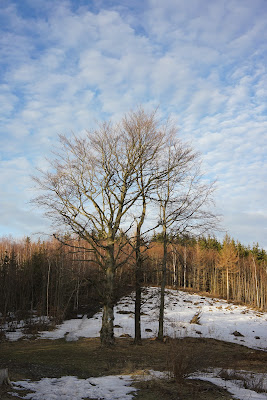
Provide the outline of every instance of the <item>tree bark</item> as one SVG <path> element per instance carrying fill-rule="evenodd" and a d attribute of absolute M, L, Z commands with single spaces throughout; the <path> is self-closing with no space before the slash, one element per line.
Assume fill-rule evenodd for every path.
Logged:
<path fill-rule="evenodd" d="M 9 381 L 8 370 L 7 368 L 5 369 L 0 369 L 0 386 L 4 385 L 8 385 L 10 386 L 11 384 L 10 379 Z"/>
<path fill-rule="evenodd" d="M 159 340 L 163 340 L 163 333 L 164 317 L 165 297 L 166 276 L 167 258 L 167 230 L 165 216 L 165 210 L 163 210 L 163 249 L 162 270 L 161 285 L 160 296 L 160 300 L 159 321 L 159 325 L 158 338 Z"/>
<path fill-rule="evenodd" d="M 185 290 L 186 287 L 186 278 L 187 262 L 187 250 L 186 245 L 185 243 L 184 250 L 184 263 L 183 278 L 183 286 Z"/>
<path fill-rule="evenodd" d="M 142 274 L 142 258 L 140 247 L 140 234 L 139 230 L 137 230 L 136 239 L 136 251 L 135 249 L 136 257 L 135 279 L 135 337 L 134 341 L 136 345 L 141 343 L 141 296 Z"/>
<path fill-rule="evenodd" d="M 109 258 L 106 271 L 104 304 L 103 309 L 102 325 L 100 333 L 101 344 L 105 346 L 110 346 L 114 344 L 114 284 L 114 272 L 116 268 L 114 257 L 114 243 L 108 247 L 108 258 Z"/>

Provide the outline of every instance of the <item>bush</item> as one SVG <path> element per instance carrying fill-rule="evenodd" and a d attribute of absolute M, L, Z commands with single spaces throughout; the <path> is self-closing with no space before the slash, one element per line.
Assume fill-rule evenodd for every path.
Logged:
<path fill-rule="evenodd" d="M 177 383 L 184 383 L 184 381 L 191 373 L 195 372 L 200 369 L 203 363 L 203 350 L 196 351 L 189 343 L 182 339 L 174 339 L 171 348 L 171 354 L 168 355 L 168 359 L 167 363 L 173 377 Z"/>

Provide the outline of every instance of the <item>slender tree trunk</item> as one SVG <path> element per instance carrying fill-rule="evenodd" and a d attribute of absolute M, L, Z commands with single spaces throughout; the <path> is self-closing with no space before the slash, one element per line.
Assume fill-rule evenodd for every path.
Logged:
<path fill-rule="evenodd" d="M 48 318 L 49 315 L 49 293 L 50 279 L 51 263 L 49 259 L 48 260 L 48 270 L 47 279 L 46 296 L 46 314 Z"/>
<path fill-rule="evenodd" d="M 259 294 L 259 288 L 257 276 L 257 272 L 256 265 L 254 257 L 252 257 L 254 266 L 255 279 L 255 283 L 256 299 L 256 303 L 258 308 L 260 307 Z"/>
<path fill-rule="evenodd" d="M 159 320 L 158 340 L 163 340 L 164 315 L 165 297 L 166 274 L 167 258 L 167 235 L 166 228 L 165 213 L 165 209 L 163 212 L 163 222 L 164 220 L 163 229 L 163 249 L 162 270 L 161 284 L 160 297 L 160 301 Z"/>
<path fill-rule="evenodd" d="M 136 296 L 135 301 L 135 335 L 134 344 L 141 344 L 141 287 L 143 280 L 143 259 L 141 249 L 141 230 L 145 219 L 146 211 L 146 197 L 144 191 L 144 186 L 142 170 L 141 168 L 140 173 L 140 180 L 139 184 L 142 189 L 142 211 L 141 216 L 137 224 L 136 237 L 135 250 L 136 258 L 135 281 Z"/>
<path fill-rule="evenodd" d="M 136 286 L 135 309 L 135 337 L 134 341 L 136 344 L 140 344 L 141 342 L 141 294 L 140 275 L 140 270 L 139 272 L 137 267 L 136 270 Z"/>
<path fill-rule="evenodd" d="M 135 337 L 134 341 L 137 345 L 141 343 L 141 296 L 142 274 L 142 261 L 140 237 L 140 231 L 141 230 L 137 229 L 136 238 L 136 247 L 135 251 L 136 257 L 135 280 Z"/>
<path fill-rule="evenodd" d="M 173 249 L 172 254 L 173 258 L 172 256 L 173 266 L 173 285 L 176 286 L 177 286 L 177 280 L 178 282 L 177 275 L 177 256 L 176 251 L 177 251 L 175 247 L 174 246 L 173 244 L 172 249 Z"/>
<path fill-rule="evenodd" d="M 183 278 L 184 283 L 183 285 L 185 290 L 186 286 L 186 278 L 187 262 L 187 251 L 186 246 L 185 244 L 184 251 L 184 269 L 183 273 L 184 271 Z"/>
<path fill-rule="evenodd" d="M 229 268 L 227 264 L 226 271 L 226 279 L 227 295 L 227 302 L 229 299 Z"/>

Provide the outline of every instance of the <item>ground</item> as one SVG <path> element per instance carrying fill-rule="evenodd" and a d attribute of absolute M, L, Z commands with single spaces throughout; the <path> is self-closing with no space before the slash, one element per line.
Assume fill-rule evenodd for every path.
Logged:
<path fill-rule="evenodd" d="M 142 370 L 174 371 L 175 379 L 171 376 L 170 380 L 155 380 L 133 384 L 140 389 L 136 398 L 141 400 L 163 400 L 180 399 L 217 400 L 224 399 L 229 400 L 233 397 L 222 389 L 207 382 L 185 380 L 183 376 L 201 369 L 202 370 L 209 367 L 239 369 L 267 373 L 267 352 L 257 350 L 253 350 L 241 345 L 205 338 L 168 339 L 163 343 L 150 339 L 144 339 L 141 346 L 134 345 L 131 338 L 118 338 L 114 347 L 107 349 L 101 346 L 99 338 L 84 338 L 74 342 L 67 342 L 63 339 L 53 340 L 21 340 L 14 342 L 4 342 L 0 344 L 0 362 L 1 368 L 8 368 L 11 380 L 15 381 L 25 379 L 38 380 L 43 377 L 51 377 L 74 376 L 84 379 L 91 377 L 120 374 L 139 374 Z M 3 387 L 0 394 L 2 400 L 15 399 L 12 395 L 8 394 L 9 389 Z"/>

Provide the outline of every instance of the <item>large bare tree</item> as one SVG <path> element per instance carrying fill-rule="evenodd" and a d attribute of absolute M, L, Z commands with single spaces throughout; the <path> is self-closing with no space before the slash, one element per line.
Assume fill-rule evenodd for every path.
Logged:
<path fill-rule="evenodd" d="M 34 178 L 39 189 L 43 190 L 43 194 L 37 197 L 34 201 L 37 205 L 47 208 L 47 215 L 53 219 L 58 227 L 61 222 L 64 228 L 90 243 L 92 256 L 91 260 L 99 265 L 104 272 L 103 293 L 103 313 L 101 333 L 101 342 L 106 345 L 113 344 L 114 340 L 113 323 L 114 319 L 114 279 L 115 273 L 121 262 L 121 254 L 126 243 L 124 235 L 120 235 L 121 231 L 129 233 L 138 220 L 139 227 L 143 222 L 144 217 L 145 197 L 151 185 L 151 175 L 155 181 L 154 169 L 156 156 L 164 145 L 164 133 L 159 127 L 155 118 L 155 112 L 147 113 L 140 107 L 136 112 L 132 112 L 125 116 L 118 124 L 102 123 L 97 130 L 88 133 L 83 137 L 74 136 L 70 139 L 63 135 L 60 136 L 61 148 L 59 152 L 50 162 L 50 170 L 40 172 L 39 176 Z M 123 257 L 124 262 L 128 260 Z"/>
<path fill-rule="evenodd" d="M 209 220 L 211 214 L 204 209 L 212 191 L 209 186 L 200 184 L 197 157 L 193 150 L 177 139 L 177 130 L 173 124 L 161 123 L 156 116 L 156 111 L 146 113 L 140 106 L 137 111 L 128 113 L 118 124 L 101 123 L 97 129 L 80 137 L 74 135 L 70 138 L 60 135 L 60 151 L 50 161 L 50 168 L 46 171 L 41 171 L 35 181 L 43 193 L 34 200 L 37 205 L 47 208 L 47 215 L 53 219 L 57 227 L 62 225 L 64 233 L 68 230 L 90 244 L 86 249 L 89 254 L 87 259 L 99 265 L 104 274 L 103 287 L 103 315 L 100 335 L 103 345 L 114 344 L 114 286 L 116 270 L 134 254 L 136 266 L 136 297 L 135 338 L 137 342 L 141 339 L 140 319 L 142 268 L 141 236 L 145 231 L 144 227 L 153 201 L 160 205 L 161 217 L 154 220 L 154 228 L 162 226 L 164 237 L 168 237 L 166 232 L 175 226 L 184 231 L 201 226 L 204 220 Z M 131 233 L 135 234 L 135 240 L 131 241 L 132 251 L 125 257 L 126 236 L 120 233 Z M 64 243 L 64 239 L 57 234 L 56 237 Z M 164 255 L 163 270 L 167 259 Z"/>

